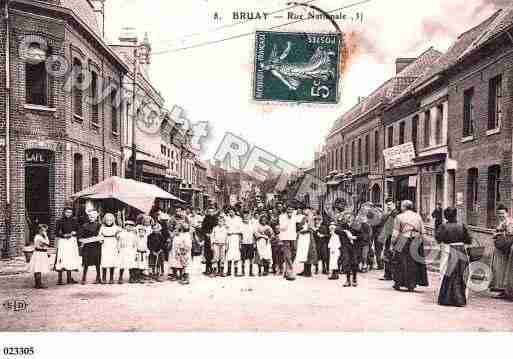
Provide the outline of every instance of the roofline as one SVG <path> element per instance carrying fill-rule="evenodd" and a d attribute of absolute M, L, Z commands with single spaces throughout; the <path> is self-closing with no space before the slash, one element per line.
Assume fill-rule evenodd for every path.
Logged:
<path fill-rule="evenodd" d="M 16 3 L 22 5 L 30 6 L 38 8 L 50 10 L 54 11 L 70 16 L 92 36 L 104 51 L 114 59 L 120 65 L 125 72 L 129 72 L 129 68 L 125 63 L 108 45 L 103 38 L 102 38 L 86 23 L 71 9 L 36 0 L 37 1 L 23 0 L 10 0 L 12 4 Z"/>

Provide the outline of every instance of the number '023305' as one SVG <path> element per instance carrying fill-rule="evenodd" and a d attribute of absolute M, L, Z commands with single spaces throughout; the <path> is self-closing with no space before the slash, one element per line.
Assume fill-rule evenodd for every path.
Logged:
<path fill-rule="evenodd" d="M 3 354 L 7 356 L 29 356 L 34 354 L 35 352 L 34 347 L 19 347 L 11 346 L 13 347 L 5 346 L 7 347 L 3 347 Z"/>

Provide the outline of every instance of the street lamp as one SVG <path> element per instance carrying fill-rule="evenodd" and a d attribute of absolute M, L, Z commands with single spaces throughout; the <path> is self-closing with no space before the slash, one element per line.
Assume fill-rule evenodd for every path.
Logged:
<path fill-rule="evenodd" d="M 151 48 L 149 41 L 148 35 L 146 32 L 143 42 L 139 45 L 135 45 L 133 52 L 134 60 L 133 64 L 134 66 L 133 75 L 132 114 L 132 179 L 137 180 L 136 155 L 137 150 L 136 141 L 136 120 L 137 122 L 136 97 L 137 82 L 138 70 L 139 64 L 150 64 Z M 137 39 L 135 36 L 132 40 L 133 43 L 137 43 Z"/>

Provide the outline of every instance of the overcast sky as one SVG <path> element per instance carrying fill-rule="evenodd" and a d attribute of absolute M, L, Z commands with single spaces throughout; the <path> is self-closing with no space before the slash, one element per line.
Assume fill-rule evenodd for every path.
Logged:
<path fill-rule="evenodd" d="M 351 56 L 348 69 L 341 79 L 342 92 L 339 105 L 262 104 L 251 101 L 254 35 L 187 50 L 155 54 L 151 66 L 152 81 L 164 96 L 167 108 L 171 109 L 174 103 L 184 107 L 192 121 L 209 121 L 212 125 L 212 134 L 203 153 L 205 159 L 212 156 L 225 132 L 230 131 L 292 163 L 299 164 L 313 159 L 313 152 L 323 140 L 335 119 L 355 104 L 359 95 L 364 97 L 395 73 L 395 57 L 415 57 L 431 46 L 444 52 L 458 35 L 479 23 L 510 1 L 458 0 L 373 0 L 368 3 L 343 10 L 345 14 L 352 16 L 357 12 L 364 12 L 364 23 L 338 22 L 343 31 L 350 34 L 356 47 Z M 221 26 L 233 23 L 232 11 L 270 12 L 286 7 L 286 0 L 190 0 L 184 1 L 154 0 L 107 0 L 106 25 L 107 38 L 116 40 L 122 27 L 133 26 L 140 33 L 149 32 L 154 53 L 195 45 L 257 30 L 263 30 L 287 21 L 276 19 L 250 22 L 217 30 Z M 334 31 L 328 21 L 314 20 L 283 27 L 280 31 Z M 357 2 L 359 0 L 317 0 L 314 4 L 327 11 Z M 222 21 L 214 20 L 215 11 L 222 17 Z M 306 11 L 296 8 L 293 12 L 300 13 Z"/>

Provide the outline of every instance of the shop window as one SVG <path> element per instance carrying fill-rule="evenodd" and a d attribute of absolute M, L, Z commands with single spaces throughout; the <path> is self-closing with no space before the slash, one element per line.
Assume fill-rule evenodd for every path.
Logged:
<path fill-rule="evenodd" d="M 82 182 L 83 170 L 83 159 L 82 155 L 77 153 L 78 154 L 74 154 L 73 171 L 74 175 L 73 180 L 73 185 L 74 193 L 80 192 L 82 190 L 83 186 Z"/>
<path fill-rule="evenodd" d="M 489 81 L 489 86 L 488 119 L 488 130 L 500 128 L 500 124 L 502 116 L 502 76 L 500 75 L 493 78 Z"/>
<path fill-rule="evenodd" d="M 99 162 L 98 158 L 94 157 L 91 162 L 91 184 L 94 185 L 98 183 L 99 181 Z"/>
<path fill-rule="evenodd" d="M 430 147 L 431 143 L 430 139 L 431 135 L 431 116 L 430 111 L 426 111 L 424 114 L 424 147 L 426 148 Z"/>
<path fill-rule="evenodd" d="M 467 173 L 467 223 L 471 225 L 477 225 L 477 217 L 479 196 L 478 174 L 478 168 L 470 168 Z"/>
<path fill-rule="evenodd" d="M 117 162 L 112 162 L 111 167 L 111 176 L 118 176 L 118 167 Z"/>
<path fill-rule="evenodd" d="M 26 103 L 28 104 L 44 106 L 48 106 L 48 75 L 46 71 L 45 63 L 44 61 L 36 64 L 25 63 L 26 77 Z"/>
<path fill-rule="evenodd" d="M 405 143 L 405 123 L 403 120 L 399 125 L 399 145 L 401 145 Z"/>
<path fill-rule="evenodd" d="M 83 79 L 82 68 L 82 64 L 80 60 L 74 57 L 73 64 L 73 70 L 76 75 L 73 77 L 76 82 L 72 87 L 73 95 L 73 110 L 75 115 L 82 117 L 83 113 L 83 93 L 81 88 Z"/>
<path fill-rule="evenodd" d="M 111 112 L 111 125 L 112 133 L 115 135 L 119 134 L 118 133 L 118 127 L 119 123 L 118 118 L 118 110 L 117 101 L 118 91 L 119 90 L 115 89 L 111 92 L 110 96 L 111 98 L 110 106 Z"/>
<path fill-rule="evenodd" d="M 436 145 L 441 145 L 442 143 L 442 133 L 443 115 L 444 117 L 443 109 L 443 105 L 442 105 L 437 106 L 437 107 L 435 123 L 435 141 Z"/>
<path fill-rule="evenodd" d="M 416 115 L 412 118 L 412 135 L 411 133 L 412 142 L 416 151 L 417 148 L 418 138 L 417 132 L 418 134 L 418 121 L 419 117 L 420 116 Z"/>
<path fill-rule="evenodd" d="M 393 126 L 389 126 L 387 129 L 387 147 L 389 148 L 393 147 L 393 133 L 394 131 Z"/>
<path fill-rule="evenodd" d="M 496 210 L 497 204 L 501 202 L 501 170 L 499 165 L 489 166 L 488 171 L 487 198 L 487 228 L 494 228 L 496 225 Z"/>
<path fill-rule="evenodd" d="M 464 92 L 464 103 L 463 126 L 463 137 L 473 136 L 475 131 L 474 116 L 473 100 L 474 94 L 474 89 L 470 88 Z"/>
<path fill-rule="evenodd" d="M 99 116 L 98 93 L 98 76 L 96 72 L 92 71 L 91 74 L 90 95 L 91 101 L 91 120 L 93 124 L 94 125 L 98 127 L 99 125 Z"/>

